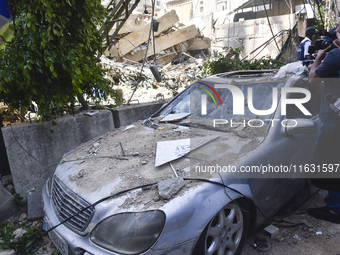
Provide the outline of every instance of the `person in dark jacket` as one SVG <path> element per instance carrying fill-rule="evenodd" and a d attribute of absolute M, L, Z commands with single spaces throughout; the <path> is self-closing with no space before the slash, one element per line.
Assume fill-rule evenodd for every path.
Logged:
<path fill-rule="evenodd" d="M 306 36 L 300 43 L 298 47 L 298 60 L 303 61 L 307 59 L 310 59 L 310 53 L 308 52 L 309 46 L 311 46 L 312 41 L 315 36 L 316 32 L 316 29 L 313 27 L 308 27 L 306 30 L 305 34 Z"/>
<path fill-rule="evenodd" d="M 325 166 L 328 168 L 335 167 L 340 163 L 340 118 L 339 111 L 334 111 L 330 106 L 329 96 L 340 98 L 340 30 L 339 26 L 336 30 L 336 35 L 337 39 L 332 43 L 336 46 L 333 50 L 331 45 L 327 49 L 318 51 L 317 55 L 309 73 L 309 79 L 312 86 L 319 83 L 321 78 L 324 82 L 324 84 L 319 115 L 321 122 L 321 132 L 315 149 L 314 162 L 316 165 Z M 333 178 L 331 179 L 324 179 L 311 179 L 311 182 L 320 188 L 328 190 L 328 194 L 326 199 L 327 203 L 326 206 L 318 208 L 311 208 L 307 210 L 308 214 L 316 218 L 340 224 L 340 179 Z"/>

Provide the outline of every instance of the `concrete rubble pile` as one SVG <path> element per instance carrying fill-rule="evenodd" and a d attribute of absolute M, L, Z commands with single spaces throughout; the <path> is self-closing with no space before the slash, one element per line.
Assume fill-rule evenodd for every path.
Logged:
<path fill-rule="evenodd" d="M 106 77 L 109 81 L 115 90 L 119 90 L 122 95 L 124 104 L 128 101 L 133 92 L 134 88 L 138 83 L 138 87 L 133 97 L 134 103 L 138 102 L 139 103 L 157 101 L 170 98 L 181 92 L 185 88 L 190 85 L 195 81 L 202 78 L 200 67 L 205 59 L 199 58 L 195 59 L 191 58 L 180 63 L 176 64 L 170 64 L 158 69 L 162 77 L 162 81 L 157 83 L 149 68 L 145 67 L 141 70 L 141 64 L 136 65 L 132 65 L 116 62 L 103 56 L 101 58 L 101 62 L 103 66 L 107 71 Z M 113 100 L 108 100 L 108 104 L 121 105 Z M 141 81 L 137 82 L 139 75 Z"/>
<path fill-rule="evenodd" d="M 209 54 L 211 44 L 210 39 L 200 36 L 199 30 L 193 25 L 186 27 L 182 24 L 178 24 L 178 16 L 174 10 L 161 15 L 153 17 L 159 22 L 157 33 L 155 31 L 155 41 L 150 40 L 149 47 L 146 55 L 146 51 L 149 37 L 151 18 L 151 14 L 132 14 L 120 30 L 118 35 L 118 39 L 105 51 L 105 55 L 101 57 L 101 61 L 104 67 L 108 72 L 106 77 L 114 88 L 122 93 L 123 100 L 116 102 L 110 99 L 108 103 L 115 105 L 119 105 L 128 101 L 131 96 L 136 85 L 138 84 L 138 88 L 134 94 L 132 103 L 139 102 L 147 102 L 170 98 L 179 93 L 186 87 L 202 77 L 200 67 Z M 149 68 L 150 66 L 156 64 L 162 78 L 162 82 L 156 82 L 155 78 Z M 142 65 L 145 55 L 147 56 L 143 70 Z"/>
<path fill-rule="evenodd" d="M 119 29 L 118 39 L 114 44 L 109 46 L 105 53 L 107 57 L 116 61 L 132 63 L 143 61 L 145 55 L 150 57 L 156 54 L 157 60 L 157 64 L 160 66 L 164 66 L 176 59 L 183 53 L 200 51 L 205 50 L 209 50 L 211 45 L 210 39 L 202 37 L 195 25 L 187 26 L 178 23 L 179 19 L 175 11 L 173 10 L 158 17 L 154 17 L 155 22 L 153 27 L 157 26 L 157 31 L 154 32 L 155 37 L 155 41 L 153 46 L 153 40 L 150 40 L 147 55 L 146 52 L 148 43 L 151 20 L 151 14 L 134 14 L 130 16 L 120 31 Z"/>

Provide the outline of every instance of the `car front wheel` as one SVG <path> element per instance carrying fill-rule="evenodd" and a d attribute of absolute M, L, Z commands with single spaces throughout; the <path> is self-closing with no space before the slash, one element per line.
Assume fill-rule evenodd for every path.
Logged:
<path fill-rule="evenodd" d="M 239 254 L 241 250 L 246 237 L 249 221 L 249 214 L 245 203 L 241 203 L 244 201 L 236 201 L 228 204 L 223 207 L 213 218 L 208 224 L 201 235 L 193 253 L 195 255 L 226 255 Z"/>

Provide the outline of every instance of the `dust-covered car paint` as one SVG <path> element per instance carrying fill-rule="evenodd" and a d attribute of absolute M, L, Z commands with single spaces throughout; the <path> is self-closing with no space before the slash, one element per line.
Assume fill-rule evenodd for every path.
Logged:
<path fill-rule="evenodd" d="M 240 252 L 247 232 L 271 216 L 306 185 L 306 180 L 291 178 L 264 178 L 260 175 L 241 175 L 225 172 L 194 172 L 207 166 L 232 166 L 238 169 L 242 166 L 263 165 L 286 165 L 307 163 L 311 161 L 314 144 L 317 138 L 318 118 L 311 116 L 302 117 L 294 110 L 283 116 L 279 106 L 270 117 L 280 123 L 291 115 L 297 124 L 293 127 L 280 125 L 267 124 L 255 129 L 240 125 L 230 128 L 221 125 L 213 128 L 211 119 L 222 119 L 221 109 L 214 106 L 215 102 L 208 106 L 209 113 L 214 110 L 216 115 L 210 114 L 210 119 L 203 116 L 198 108 L 193 108 L 195 83 L 146 121 L 140 121 L 127 128 L 120 128 L 104 136 L 84 144 L 63 157 L 53 176 L 48 181 L 43 190 L 44 209 L 47 228 L 58 226 L 51 231 L 51 237 L 63 254 L 236 254 Z M 250 81 L 262 87 L 271 82 L 283 87 L 293 87 L 304 83 L 303 76 L 292 78 L 287 81 L 275 81 L 269 72 L 242 73 L 237 73 L 212 76 L 198 82 L 213 86 L 217 84 L 234 84 L 242 86 Z M 161 121 L 165 116 L 190 112 L 190 117 L 179 118 L 170 123 Z M 189 138 L 192 143 L 187 146 L 178 146 L 177 158 L 171 158 L 171 143 L 185 144 Z M 157 143 L 170 141 L 168 151 L 157 150 Z M 160 156 L 164 158 L 164 164 L 155 167 L 155 159 Z M 229 107 L 229 99 L 221 94 L 223 102 Z M 249 115 L 246 120 L 250 118 L 261 119 Z M 263 107 L 268 110 L 267 102 Z"/>

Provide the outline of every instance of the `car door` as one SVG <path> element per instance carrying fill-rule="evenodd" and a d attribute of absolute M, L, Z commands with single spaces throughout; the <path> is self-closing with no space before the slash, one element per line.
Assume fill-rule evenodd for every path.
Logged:
<path fill-rule="evenodd" d="M 268 159 L 264 160 L 262 164 L 266 164 L 273 166 L 281 167 L 279 172 L 271 174 L 269 179 L 264 179 L 252 180 L 252 187 L 254 187 L 255 199 L 262 207 L 266 208 L 273 213 L 281 207 L 285 203 L 289 201 L 300 188 L 303 188 L 308 177 L 308 173 L 301 175 L 301 171 L 306 166 L 312 162 L 315 145 L 318 138 L 320 122 L 317 115 L 320 101 L 320 95 L 318 90 L 311 90 L 312 98 L 304 105 L 312 115 L 305 115 L 294 105 L 287 105 L 287 115 L 281 114 L 281 109 L 278 109 L 274 118 L 280 120 L 281 125 L 270 129 L 267 138 L 267 146 L 262 153 L 270 155 Z M 285 126 L 288 120 L 292 120 L 301 123 L 305 118 L 309 122 L 314 122 L 315 126 L 315 130 L 310 129 L 310 133 L 306 132 L 298 132 L 294 134 L 287 134 L 287 129 Z M 301 77 L 288 85 L 303 88 L 309 88 L 308 81 Z M 290 172 L 288 174 L 281 174 L 283 167 Z M 289 97 L 289 99 L 300 95 L 292 94 Z"/>

